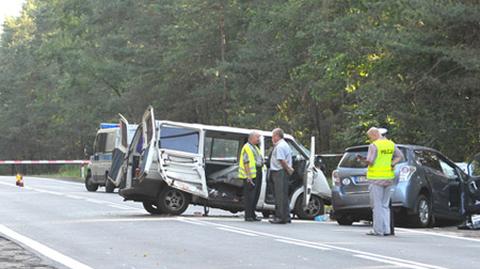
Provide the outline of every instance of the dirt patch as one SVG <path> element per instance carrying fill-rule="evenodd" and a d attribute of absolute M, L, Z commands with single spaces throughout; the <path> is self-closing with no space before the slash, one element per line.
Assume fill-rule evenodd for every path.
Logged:
<path fill-rule="evenodd" d="M 21 246 L 15 243 L 4 237 L 0 236 L 0 268 L 5 269 L 24 269 L 28 268 L 39 269 L 55 269 L 55 267 L 47 264 L 38 256 L 34 253 L 25 249 Z"/>

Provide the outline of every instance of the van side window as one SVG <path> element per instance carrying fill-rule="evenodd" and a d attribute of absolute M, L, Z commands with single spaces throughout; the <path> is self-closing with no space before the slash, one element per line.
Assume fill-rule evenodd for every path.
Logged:
<path fill-rule="evenodd" d="M 207 137 L 205 141 L 205 157 L 207 160 L 229 162 L 236 163 L 238 162 L 238 158 L 240 141 L 232 139 L 215 138 Z"/>
<path fill-rule="evenodd" d="M 172 126 L 162 125 L 160 131 L 159 148 L 180 151 L 197 154 L 199 153 L 199 131 L 186 128 Z"/>

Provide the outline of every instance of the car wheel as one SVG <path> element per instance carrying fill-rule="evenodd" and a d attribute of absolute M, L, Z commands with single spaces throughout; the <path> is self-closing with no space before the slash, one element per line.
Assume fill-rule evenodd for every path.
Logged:
<path fill-rule="evenodd" d="M 158 205 L 158 204 L 148 201 L 143 201 L 143 206 L 146 211 L 153 215 L 158 215 L 163 213 L 160 209 Z"/>
<path fill-rule="evenodd" d="M 187 208 L 190 202 L 190 196 L 186 193 L 176 189 L 168 187 L 166 187 L 159 193 L 159 209 L 163 212 L 167 214 L 176 215 L 181 215 Z"/>
<path fill-rule="evenodd" d="M 94 192 L 97 191 L 98 187 L 99 187 L 98 184 L 93 183 L 91 178 L 91 174 L 92 173 L 88 172 L 86 177 L 85 180 L 85 185 L 86 189 L 90 192 Z"/>
<path fill-rule="evenodd" d="M 303 207 L 303 194 L 298 197 L 296 202 L 295 205 L 295 213 L 300 219 L 309 220 L 313 220 L 316 216 L 325 214 L 324 213 L 324 204 L 323 200 L 319 197 L 314 195 L 311 196 L 307 209 Z"/>
<path fill-rule="evenodd" d="M 352 225 L 354 221 L 353 222 L 353 218 L 347 215 L 343 216 L 336 216 L 337 223 L 340 225 L 344 226 L 348 226 Z"/>
<path fill-rule="evenodd" d="M 105 191 L 108 193 L 113 193 L 115 188 L 115 185 L 107 178 L 106 179 Z"/>
<path fill-rule="evenodd" d="M 430 199 L 426 195 L 420 194 L 417 199 L 416 206 L 416 211 L 415 215 L 411 216 L 410 223 L 412 226 L 420 228 L 425 228 L 432 224 L 432 208 Z"/>

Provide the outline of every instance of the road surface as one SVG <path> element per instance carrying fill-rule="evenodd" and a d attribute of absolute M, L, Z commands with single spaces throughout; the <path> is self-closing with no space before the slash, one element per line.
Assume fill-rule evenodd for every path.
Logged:
<path fill-rule="evenodd" d="M 333 222 L 319 222 L 295 220 L 290 225 L 272 225 L 266 220 L 254 223 L 243 222 L 241 214 L 234 215 L 223 210 L 211 210 L 208 217 L 199 216 L 204 208 L 191 206 L 183 216 L 151 216 L 144 211 L 140 203 L 126 202 L 116 193 L 105 193 L 102 187 L 95 193 L 87 192 L 81 183 L 50 179 L 25 177 L 25 188 L 16 187 L 14 177 L 0 177 L 0 235 L 17 243 L 39 256 L 44 264 L 60 268 L 241 268 L 360 268 L 364 269 L 401 268 L 425 268 L 430 269 L 453 268 L 480 268 L 480 243 L 476 231 L 464 238 L 453 229 L 447 232 L 443 230 L 397 229 L 396 237 L 381 237 L 367 236 L 366 232 L 372 228 L 367 225 L 339 226 Z M 0 253 L 0 268 L 2 268 L 2 259 Z"/>

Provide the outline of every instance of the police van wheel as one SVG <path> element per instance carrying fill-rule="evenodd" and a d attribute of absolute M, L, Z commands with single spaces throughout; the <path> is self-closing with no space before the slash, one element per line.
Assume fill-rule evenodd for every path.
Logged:
<path fill-rule="evenodd" d="M 108 193 L 112 193 L 114 192 L 115 186 L 108 178 L 106 178 L 105 189 L 106 192 Z"/>
<path fill-rule="evenodd" d="M 300 219 L 307 220 L 313 220 L 316 216 L 325 214 L 324 213 L 324 203 L 323 201 L 320 197 L 313 195 L 311 197 L 308 205 L 306 209 L 303 206 L 303 194 L 297 198 L 297 200 L 295 206 L 295 213 Z"/>
<path fill-rule="evenodd" d="M 97 191 L 98 187 L 99 187 L 98 184 L 93 183 L 91 179 L 91 175 L 89 171 L 85 179 L 85 185 L 86 189 L 90 192 L 94 192 Z"/>
<path fill-rule="evenodd" d="M 173 188 L 166 187 L 159 193 L 159 200 L 158 204 L 161 211 L 167 214 L 176 215 L 181 215 L 187 208 L 189 204 L 191 199 L 189 194 Z"/>
<path fill-rule="evenodd" d="M 143 201 L 143 206 L 146 211 L 153 215 L 158 215 L 163 213 L 160 209 L 158 205 L 158 204 L 148 201 Z"/>

